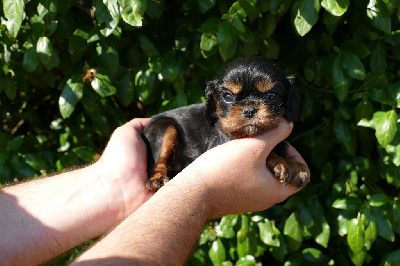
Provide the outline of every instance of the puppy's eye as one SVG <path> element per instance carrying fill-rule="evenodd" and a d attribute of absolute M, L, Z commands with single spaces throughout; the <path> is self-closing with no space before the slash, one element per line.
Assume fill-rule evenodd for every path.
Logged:
<path fill-rule="evenodd" d="M 277 97 L 277 93 L 272 91 L 271 92 L 267 92 L 266 98 L 268 98 L 266 99 L 272 101 L 275 100 Z"/>
<path fill-rule="evenodd" d="M 223 95 L 222 95 L 225 102 L 229 103 L 234 101 L 234 97 L 232 93 L 228 92 L 224 92 Z"/>

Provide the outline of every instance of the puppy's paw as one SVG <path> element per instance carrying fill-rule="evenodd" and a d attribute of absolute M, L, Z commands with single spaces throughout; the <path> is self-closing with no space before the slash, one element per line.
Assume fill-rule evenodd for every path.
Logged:
<path fill-rule="evenodd" d="M 170 180 L 170 178 L 164 175 L 154 175 L 147 181 L 146 186 L 146 188 L 150 191 L 154 193 L 156 192 L 164 185 Z"/>
<path fill-rule="evenodd" d="M 309 168 L 305 165 L 298 162 L 293 158 L 287 157 L 289 158 L 283 158 L 276 155 L 269 157 L 267 161 L 267 166 L 272 173 L 278 178 L 280 182 L 292 185 L 300 189 L 307 185 L 310 179 L 310 173 Z"/>

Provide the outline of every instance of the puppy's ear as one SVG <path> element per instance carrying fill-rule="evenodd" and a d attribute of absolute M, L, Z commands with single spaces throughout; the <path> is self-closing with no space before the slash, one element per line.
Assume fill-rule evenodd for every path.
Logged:
<path fill-rule="evenodd" d="M 216 92 L 217 88 L 216 81 L 208 81 L 207 84 L 205 92 L 205 96 L 207 109 L 207 114 L 206 114 L 209 119 L 212 119 L 217 117 L 216 112 L 216 96 L 217 98 Z"/>
<path fill-rule="evenodd" d="M 286 77 L 289 83 L 288 92 L 287 106 L 286 113 L 286 119 L 289 123 L 298 119 L 300 108 L 300 104 L 301 98 L 299 94 L 295 88 L 295 76 L 293 75 L 289 75 Z"/>

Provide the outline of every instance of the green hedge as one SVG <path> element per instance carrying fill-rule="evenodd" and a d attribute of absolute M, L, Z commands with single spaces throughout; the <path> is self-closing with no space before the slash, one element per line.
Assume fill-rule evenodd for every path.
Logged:
<path fill-rule="evenodd" d="M 259 263 L 274 265 L 334 264 L 338 265 L 369 264 L 400 265 L 400 201 L 399 197 L 400 177 L 400 112 L 400 0 L 274 0 L 269 1 L 245 0 L 187 0 L 102 0 L 85 1 L 67 0 L 3 0 L 0 35 L 0 111 L 2 122 L 0 137 L 0 184 L 46 174 L 74 165 L 90 162 L 98 155 L 115 127 L 134 117 L 149 116 L 168 109 L 202 101 L 205 82 L 212 79 L 229 60 L 241 56 L 259 54 L 276 61 L 286 72 L 295 74 L 297 86 L 302 96 L 301 115 L 289 140 L 304 156 L 312 172 L 312 182 L 302 191 L 285 202 L 264 212 L 229 216 L 210 224 L 202 235 L 199 246 L 191 261 L 192 265 L 253 265 Z"/>

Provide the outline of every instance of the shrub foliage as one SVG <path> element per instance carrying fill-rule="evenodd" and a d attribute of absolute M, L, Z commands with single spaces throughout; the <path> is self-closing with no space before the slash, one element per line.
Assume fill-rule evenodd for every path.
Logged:
<path fill-rule="evenodd" d="M 87 1 L 65 0 L 2 0 L 0 35 L 0 111 L 2 122 L 0 137 L 0 184 L 45 175 L 52 171 L 92 161 L 103 148 L 113 129 L 133 117 L 148 116 L 169 109 L 202 101 L 205 82 L 213 78 L 229 60 L 237 57 L 259 54 L 276 61 L 287 72 L 296 75 L 298 88 L 302 95 L 301 115 L 289 140 L 303 155 L 312 170 L 312 181 L 306 188 L 283 203 L 263 212 L 227 216 L 208 225 L 201 236 L 198 248 L 191 260 L 192 265 L 252 265 L 265 262 L 269 265 L 288 265 L 319 264 L 356 265 L 369 264 L 400 265 L 400 201 L 399 197 L 400 177 L 400 113 L 400 27 L 400 0 L 270 0 L 187 0 L 97 0 Z"/>

